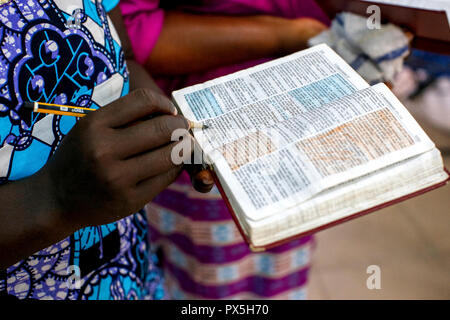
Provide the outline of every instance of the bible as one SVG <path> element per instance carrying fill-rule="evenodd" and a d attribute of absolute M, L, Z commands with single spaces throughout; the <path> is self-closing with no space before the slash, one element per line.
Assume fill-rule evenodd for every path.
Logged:
<path fill-rule="evenodd" d="M 267 249 L 294 238 L 306 235 L 444 185 L 449 179 L 440 152 L 402 104 L 384 84 L 369 85 L 337 54 L 325 43 L 294 54 L 200 84 L 172 92 L 173 98 L 180 111 L 187 119 L 205 124 L 207 129 L 194 129 L 193 134 L 201 149 L 206 162 L 211 165 L 220 191 L 242 234 L 253 250 Z"/>

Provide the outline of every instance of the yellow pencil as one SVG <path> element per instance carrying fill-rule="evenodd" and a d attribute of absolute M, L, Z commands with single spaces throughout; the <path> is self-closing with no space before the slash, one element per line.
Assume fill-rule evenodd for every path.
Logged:
<path fill-rule="evenodd" d="M 76 106 L 69 106 L 53 104 L 37 102 L 24 102 L 23 107 L 31 109 L 37 113 L 45 113 L 50 114 L 63 115 L 81 117 L 85 116 L 89 113 L 96 110 L 96 109 L 80 107 Z"/>
<path fill-rule="evenodd" d="M 89 113 L 97 110 L 97 109 L 63 105 L 53 104 L 38 102 L 24 102 L 23 105 L 26 108 L 34 110 L 32 112 L 61 115 L 80 117 L 84 117 Z M 202 123 L 196 122 L 187 119 L 190 129 L 205 129 L 209 127 Z"/>

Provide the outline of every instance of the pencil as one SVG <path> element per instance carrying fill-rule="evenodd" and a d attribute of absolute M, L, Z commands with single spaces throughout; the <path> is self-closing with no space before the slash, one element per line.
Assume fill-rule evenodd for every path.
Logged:
<path fill-rule="evenodd" d="M 53 104 L 38 102 L 27 102 L 27 101 L 23 103 L 24 108 L 32 109 L 36 113 L 41 113 L 61 115 L 80 117 L 84 117 L 89 113 L 97 110 L 97 109 L 81 107 L 77 106 L 72 106 Z M 196 122 L 186 119 L 189 125 L 189 129 L 205 129 L 209 126 L 202 124 L 204 123 Z"/>
<path fill-rule="evenodd" d="M 89 113 L 95 111 L 96 109 L 80 107 L 76 106 L 70 106 L 53 104 L 37 102 L 24 102 L 23 106 L 26 108 L 31 109 L 36 113 L 41 113 L 72 116 L 80 117 L 84 117 Z"/>
<path fill-rule="evenodd" d="M 199 122 L 195 122 L 187 119 L 188 125 L 189 123 L 189 128 L 192 129 L 206 129 L 210 127 L 204 124 Z"/>

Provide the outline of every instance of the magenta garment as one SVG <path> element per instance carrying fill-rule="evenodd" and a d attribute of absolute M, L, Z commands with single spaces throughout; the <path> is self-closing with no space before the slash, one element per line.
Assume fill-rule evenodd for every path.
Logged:
<path fill-rule="evenodd" d="M 311 251 L 314 245 L 311 236 L 295 240 L 262 253 L 252 253 L 240 235 L 217 189 L 206 195 L 199 194 L 191 188 L 188 175 L 184 173 L 179 179 L 147 206 L 151 240 L 153 244 L 162 249 L 166 284 L 170 296 L 175 299 L 207 298 L 212 299 L 226 298 L 239 299 L 305 299 L 306 289 Z M 326 17 L 312 0 L 205 0 L 202 5 L 185 5 L 177 9 L 199 13 L 241 15 L 265 14 L 290 18 L 301 17 L 313 17 L 325 23 L 330 23 Z M 160 34 L 164 20 L 164 13 L 157 0 L 122 0 L 120 4 L 136 58 L 142 64 L 146 61 Z M 213 69 L 206 72 L 188 75 L 182 77 L 156 78 L 158 84 L 169 96 L 172 90 L 199 83 L 261 63 L 272 58 L 268 58 Z"/>
<path fill-rule="evenodd" d="M 119 3 L 124 18 L 124 22 L 129 34 L 136 61 L 141 64 L 145 62 L 151 51 L 156 43 L 162 28 L 164 18 L 164 14 L 163 10 L 158 9 L 159 4 L 159 0 L 126 0 Z"/>
<path fill-rule="evenodd" d="M 200 12 L 214 14 L 244 15 L 257 14 L 265 14 L 289 18 L 310 17 L 321 21 L 326 24 L 330 24 L 327 17 L 313 0 L 283 0 L 279 1 L 267 0 L 204 0 L 202 5 L 197 5 L 193 6 L 185 5 L 181 9 L 192 12 Z M 125 17 L 125 23 L 129 33 L 132 44 L 136 54 L 136 58 L 139 63 L 144 63 L 155 44 L 163 26 L 164 15 L 163 10 L 159 8 L 160 0 L 121 0 L 120 5 L 122 12 Z"/>
<path fill-rule="evenodd" d="M 179 9 L 191 12 L 198 13 L 238 15 L 247 15 L 264 14 L 289 18 L 312 17 L 326 24 L 330 23 L 327 17 L 319 7 L 314 0 L 204 0 L 201 5 L 185 5 Z M 121 0 L 120 5 L 125 21 L 135 55 L 137 61 L 142 64 L 146 61 L 160 34 L 164 20 L 164 12 L 159 7 L 160 0 Z M 157 79 L 158 83 L 167 94 L 178 88 L 203 82 L 211 79 L 243 69 L 264 61 L 265 60 L 258 60 L 237 65 L 220 68 L 203 73 L 188 76 L 181 79 Z M 188 0 L 184 1 L 189 4 Z"/>

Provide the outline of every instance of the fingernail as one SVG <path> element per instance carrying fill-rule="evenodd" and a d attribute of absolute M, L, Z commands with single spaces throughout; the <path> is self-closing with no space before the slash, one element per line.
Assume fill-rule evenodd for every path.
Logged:
<path fill-rule="evenodd" d="M 210 185 L 214 182 L 208 171 L 204 170 L 197 173 L 196 177 L 202 184 L 206 185 Z"/>
<path fill-rule="evenodd" d="M 203 185 L 207 186 L 213 184 L 214 182 L 213 180 L 209 179 L 203 179 L 201 180 L 203 184 Z"/>
<path fill-rule="evenodd" d="M 178 111 L 175 105 L 172 103 L 173 113 L 174 115 L 178 115 Z"/>

